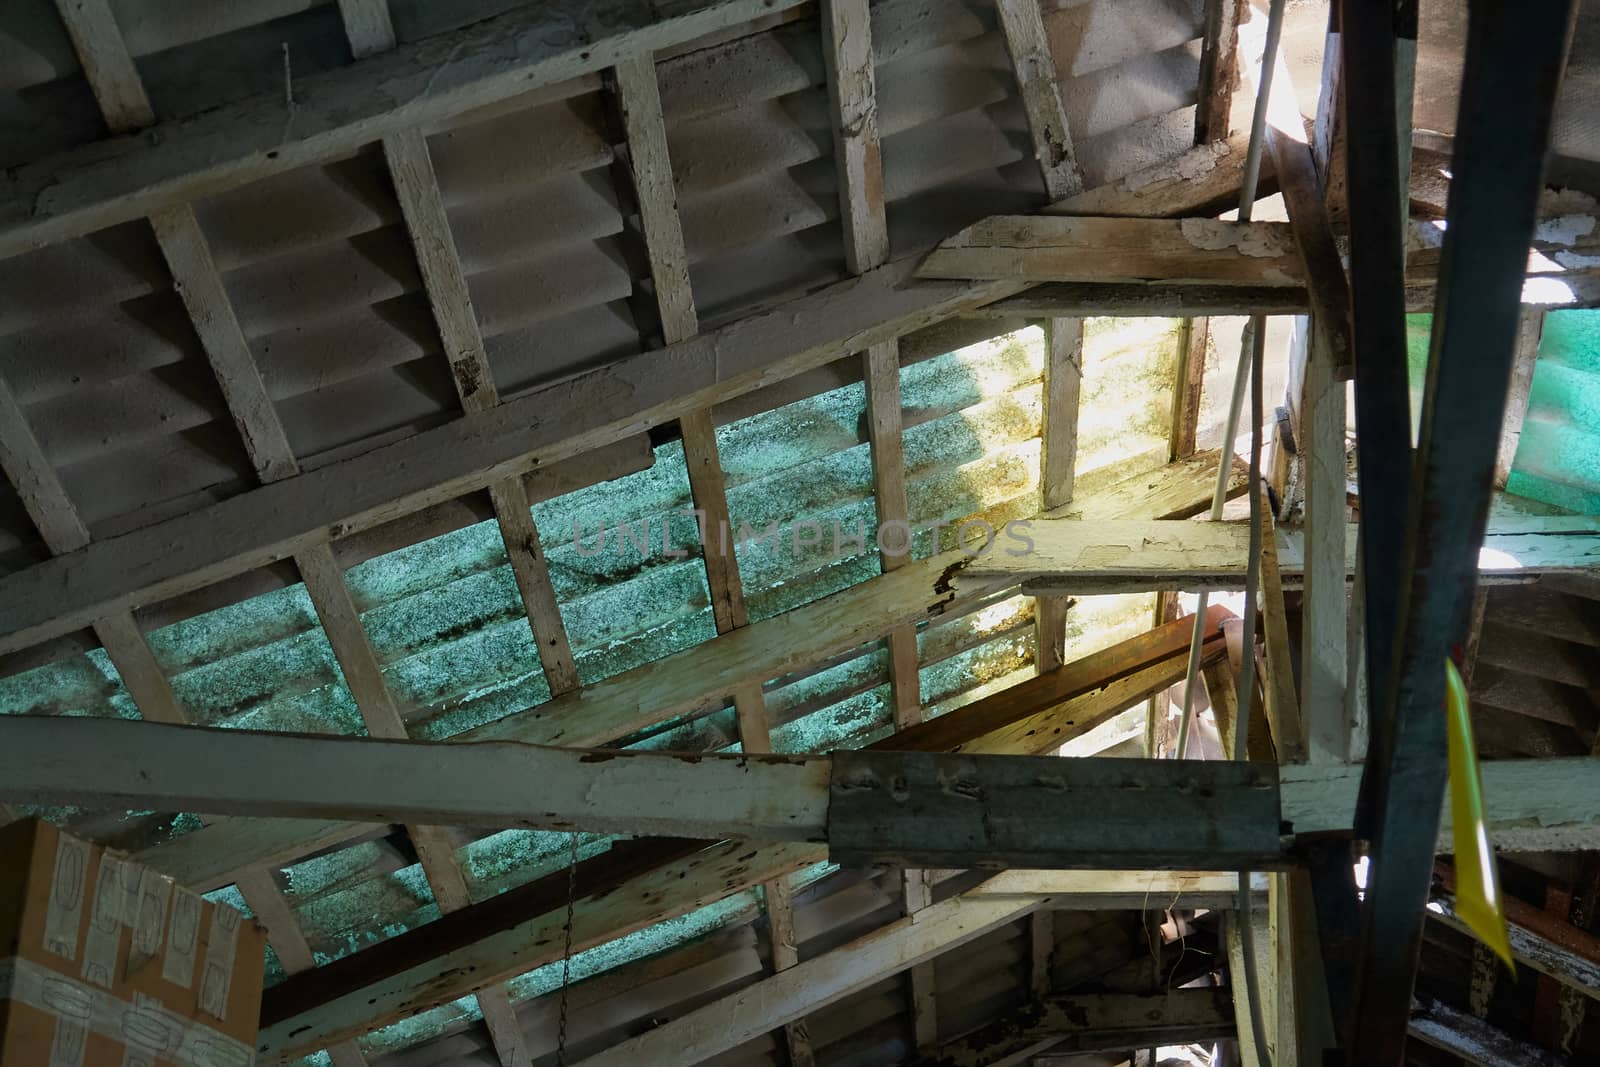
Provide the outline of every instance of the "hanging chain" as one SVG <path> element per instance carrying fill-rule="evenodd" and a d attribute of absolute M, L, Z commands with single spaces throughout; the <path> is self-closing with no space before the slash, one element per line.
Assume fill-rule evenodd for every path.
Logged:
<path fill-rule="evenodd" d="M 566 1067 L 566 1041 L 568 1022 L 568 993 L 572 950 L 579 844 L 579 834 L 574 830 L 570 835 L 570 844 L 567 897 L 558 1021 L 558 1040 L 556 1054 L 558 1067 Z"/>

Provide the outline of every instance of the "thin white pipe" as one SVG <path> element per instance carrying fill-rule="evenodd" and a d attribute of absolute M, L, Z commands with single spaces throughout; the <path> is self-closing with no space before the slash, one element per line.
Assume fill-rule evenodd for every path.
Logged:
<path fill-rule="evenodd" d="M 1262 149 L 1265 137 L 1273 71 L 1282 31 L 1284 0 L 1271 0 L 1261 66 L 1260 83 L 1252 115 L 1251 129 L 1241 186 L 1238 216 L 1240 221 L 1250 221 L 1256 193 Z M 1220 520 L 1230 478 L 1239 418 L 1248 378 L 1252 337 L 1243 338 L 1234 377 L 1231 401 L 1225 424 L 1222 455 L 1211 510 L 1211 521 Z M 1208 594 L 1202 591 L 1198 596 L 1185 679 L 1185 685 L 1176 752 L 1176 758 L 1184 758 L 1193 715 L 1193 699 L 1204 636 L 1203 631 L 1208 602 Z M 1255 330 L 1262 317 L 1256 316 L 1251 319 L 1251 328 Z"/>

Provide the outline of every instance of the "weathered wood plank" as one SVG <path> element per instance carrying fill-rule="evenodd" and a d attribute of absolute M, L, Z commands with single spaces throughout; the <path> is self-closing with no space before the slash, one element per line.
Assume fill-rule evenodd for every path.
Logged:
<path fill-rule="evenodd" d="M 139 74 L 107 0 L 57 0 L 56 7 L 82 65 L 84 73 L 112 133 L 121 133 L 152 124 L 155 116 Z"/>
<path fill-rule="evenodd" d="M 355 151 L 362 145 L 408 128 L 435 126 L 465 112 L 547 85 L 607 68 L 626 56 L 670 47 L 799 5 L 799 0 L 723 0 L 675 7 L 670 15 L 641 0 L 560 0 L 512 10 L 456 30 L 420 39 L 344 67 L 294 81 L 294 109 L 288 113 L 281 91 L 268 92 L 185 119 L 159 123 L 152 137 L 110 139 L 55 155 L 9 172 L 0 191 L 0 257 L 148 215 L 175 204 Z"/>
<path fill-rule="evenodd" d="M 272 998 L 263 1001 L 263 1024 L 257 1046 L 263 1063 L 281 1062 L 422 1011 L 453 998 L 511 978 L 562 957 L 567 873 L 561 870 L 548 909 L 505 919 L 503 928 L 475 930 L 478 935 L 445 955 L 419 959 L 398 971 L 340 989 L 342 974 L 333 967 L 318 968 L 320 984 L 289 991 L 307 1000 L 293 1015 L 284 1013 L 290 1002 Z M 757 847 L 745 842 L 726 842 L 640 874 L 626 883 L 626 892 L 613 892 L 616 874 L 609 874 L 604 885 L 581 880 L 571 946 L 575 953 L 695 909 L 747 886 L 780 877 L 820 860 L 825 854 L 818 846 L 795 843 Z M 442 949 L 449 930 L 431 930 L 459 917 L 462 925 L 480 920 L 467 908 L 430 925 L 433 952 Z"/>
<path fill-rule="evenodd" d="M 1409 1036 L 1441 1050 L 1475 1067 L 1558 1067 L 1571 1061 L 1511 1035 L 1489 1023 L 1430 998 L 1414 1004 L 1407 1026 Z"/>
<path fill-rule="evenodd" d="M 1083 320 L 1079 318 L 1052 318 L 1045 323 L 1046 349 L 1041 454 L 1041 509 L 1047 511 L 1069 504 L 1073 494 L 1077 448 L 1077 428 L 1081 395 L 1083 339 Z"/>
<path fill-rule="evenodd" d="M 1196 113 L 1195 140 L 1201 146 L 1229 135 L 1232 98 L 1239 81 L 1237 65 L 1238 25 L 1246 0 L 1207 0 L 1202 42 L 1201 63 Z"/>
<path fill-rule="evenodd" d="M 996 6 L 1019 87 L 1047 193 L 1054 200 L 1082 192 L 1083 185 L 1058 84 L 1058 72 L 1043 22 L 1039 0 L 996 0 Z"/>
<path fill-rule="evenodd" d="M 640 208 L 641 223 L 665 340 L 669 345 L 692 336 L 699 331 L 677 205 L 673 174 L 669 155 L 654 62 L 651 54 L 643 53 L 619 62 L 615 70 L 620 108 L 626 135 L 630 168 Z"/>
<path fill-rule="evenodd" d="M 1012 525 L 1010 545 L 997 538 L 996 546 L 953 571 L 950 580 L 1017 581 L 1033 595 L 1065 595 L 1131 589 L 1242 588 L 1248 531 L 1241 523 L 1103 522 L 1080 524 L 1071 519 L 1040 519 Z M 1524 579 L 1544 572 L 1586 568 L 1600 564 L 1600 518 L 1576 516 L 1502 516 L 1491 521 L 1480 557 L 1480 580 Z M 1299 530 L 1281 529 L 1275 532 L 1281 575 L 1286 584 L 1297 584 L 1305 569 L 1304 537 Z M 1355 524 L 1346 524 L 1346 574 L 1354 572 Z"/>
<path fill-rule="evenodd" d="M 195 214 L 187 204 L 159 210 L 149 219 L 172 274 L 173 284 L 182 299 L 258 476 L 265 483 L 292 477 L 299 467 L 235 314 Z"/>
<path fill-rule="evenodd" d="M 676 755 L 548 748 L 509 744 L 452 745 L 400 740 L 225 731 L 110 719 L 45 719 L 16 716 L 0 722 L 0 731 L 11 740 L 2 758 L 14 771 L 0 788 L 9 799 L 77 797 L 88 806 L 319 818 L 371 814 L 389 822 L 505 827 L 518 826 L 712 838 L 742 836 L 820 841 L 825 826 L 830 765 L 827 757 Z"/>
<path fill-rule="evenodd" d="M 94 625 L 94 631 L 143 718 L 149 721 L 173 724 L 180 724 L 188 720 L 166 675 L 155 658 L 142 629 L 131 612 L 121 612 L 99 619 Z"/>
<path fill-rule="evenodd" d="M 883 202 L 883 182 L 870 16 L 866 0 L 824 0 L 822 6 L 823 52 L 834 132 L 835 158 L 841 201 L 841 221 L 845 229 L 847 266 L 852 273 L 862 273 L 880 266 L 887 258 L 889 246 Z"/>
<path fill-rule="evenodd" d="M 1026 738 L 1039 727 L 1036 718 L 1075 700 L 1113 687 L 1116 683 L 1187 652 L 1192 625 L 1187 621 L 1159 627 L 970 703 L 955 711 L 887 737 L 870 747 L 881 750 L 969 753 L 1012 751 L 1035 753 L 1042 751 Z M 1215 636 L 1230 613 L 1219 605 L 1209 610 L 1207 632 Z M 1040 740 L 1036 744 L 1049 747 L 1067 738 Z M 997 740 L 1020 724 L 1024 728 L 1015 736 Z"/>
<path fill-rule="evenodd" d="M 1160 282 L 1154 283 L 1066 282 L 1038 284 L 1017 295 L 975 308 L 967 314 L 971 317 L 996 319 L 1112 316 L 1123 317 L 1187 317 L 1259 314 L 1303 314 L 1309 309 L 1309 297 L 1304 287 L 1288 286 L 1218 285 Z"/>
<path fill-rule="evenodd" d="M 1133 216 L 1149 218 L 1214 215 L 1237 206 L 1248 141 L 1246 133 L 1195 146 L 1176 157 L 1137 171 L 1117 182 L 1092 189 L 1047 206 L 1040 213 L 1047 215 L 1095 216 Z M 1274 187 L 1270 161 L 1263 158 L 1259 189 L 1264 196 Z"/>
<path fill-rule="evenodd" d="M 33 431 L 9 383 L 0 375 L 0 464 L 49 551 L 57 554 L 73 552 L 89 543 L 90 533 Z"/>
<path fill-rule="evenodd" d="M 581 682 L 549 572 L 539 532 L 533 519 L 524 481 L 520 478 L 510 478 L 490 485 L 489 491 L 502 539 L 527 616 L 547 683 L 554 697 L 575 690 Z"/>
<path fill-rule="evenodd" d="M 1351 306 L 1349 285 L 1332 230 L 1325 201 L 1320 190 L 1309 146 L 1283 131 L 1272 128 L 1267 138 L 1295 239 L 1302 257 L 1311 306 L 1312 327 L 1320 344 L 1315 351 L 1332 362 L 1337 380 L 1348 381 L 1354 374 L 1354 353 L 1351 335 Z"/>
<path fill-rule="evenodd" d="M 1296 690 L 1283 594 L 1283 583 L 1275 527 L 1270 515 L 1270 507 L 1263 492 L 1262 511 L 1265 520 L 1260 568 L 1262 612 L 1266 652 L 1267 676 L 1264 680 L 1268 701 L 1267 708 L 1279 761 L 1302 763 L 1305 758 L 1304 730 Z M 1335 592 L 1342 595 L 1342 584 Z"/>
<path fill-rule="evenodd" d="M 397 41 L 390 14 L 388 0 L 338 0 L 340 13 L 354 56 L 359 59 L 393 48 Z"/>
<path fill-rule="evenodd" d="M 499 401 L 461 263 L 451 232 L 425 136 L 414 127 L 385 137 L 382 148 L 455 387 L 463 408 L 469 415 L 486 409 Z"/>
<path fill-rule="evenodd" d="M 1169 435 L 1169 460 L 1175 462 L 1195 453 L 1209 337 L 1209 319 L 1204 317 L 1186 317 L 1183 324 L 1178 355 L 1179 372 L 1174 391 L 1173 417 Z"/>
<path fill-rule="evenodd" d="M 1489 838 L 1501 851 L 1579 851 L 1593 848 L 1600 837 L 1600 762 L 1578 757 L 1537 760 L 1494 760 L 1481 763 Z M 1344 830 L 1351 824 L 1361 768 L 1326 765 L 1285 765 L 1281 771 L 1284 819 L 1299 833 Z M 1438 846 L 1441 853 L 1453 851 L 1449 805 L 1444 804 Z"/>
<path fill-rule="evenodd" d="M 1053 282 L 1181 281 L 1202 284 L 1223 282 L 1260 286 L 1304 286 L 1305 270 L 1287 223 L 1231 222 L 1214 219 L 1139 219 L 1038 216 L 991 216 L 946 239 L 924 259 L 917 276 L 924 278 L 959 278 Z"/>

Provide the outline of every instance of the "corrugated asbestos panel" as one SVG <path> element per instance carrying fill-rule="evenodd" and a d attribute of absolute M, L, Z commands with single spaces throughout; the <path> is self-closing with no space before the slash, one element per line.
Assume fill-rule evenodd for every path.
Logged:
<path fill-rule="evenodd" d="M 1600 513 L 1600 311 L 1570 310 L 1547 313 L 1531 386 L 1526 417 L 1507 488 L 1511 492 L 1583 514 Z"/>

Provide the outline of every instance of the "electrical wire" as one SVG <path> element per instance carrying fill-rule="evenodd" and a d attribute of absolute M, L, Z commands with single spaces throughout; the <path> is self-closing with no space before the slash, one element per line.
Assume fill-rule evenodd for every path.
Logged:
<path fill-rule="evenodd" d="M 1281 37 L 1285 0 L 1271 0 L 1265 37 L 1259 87 L 1252 114 L 1252 122 L 1241 184 L 1238 218 L 1243 223 L 1251 219 L 1258 184 L 1261 155 L 1265 138 L 1273 70 Z M 1220 521 L 1231 473 L 1240 412 L 1248 379 L 1252 341 L 1248 337 L 1243 340 L 1235 370 L 1230 404 L 1225 423 L 1222 452 L 1210 515 L 1211 522 Z M 1191 638 L 1175 758 L 1184 759 L 1193 716 L 1193 701 L 1204 637 L 1204 626 L 1208 605 L 1208 594 L 1202 590 L 1198 595 Z M 1249 328 L 1254 328 L 1263 320 L 1255 315 Z"/>

